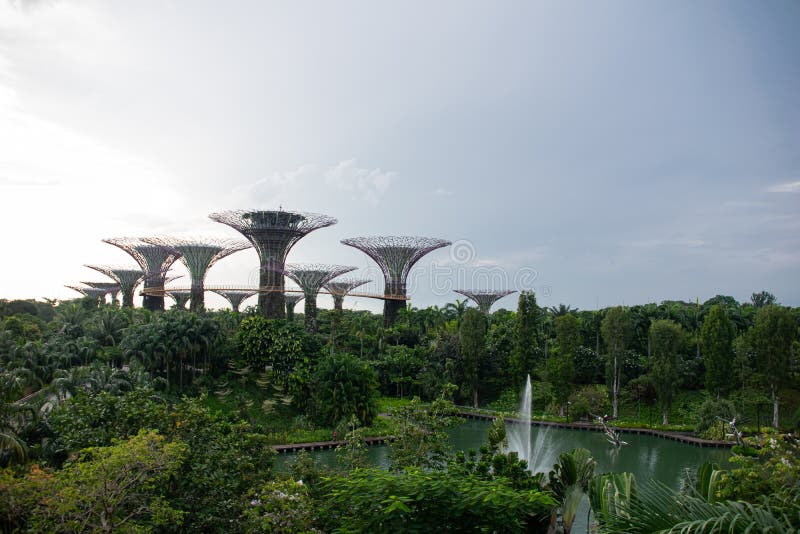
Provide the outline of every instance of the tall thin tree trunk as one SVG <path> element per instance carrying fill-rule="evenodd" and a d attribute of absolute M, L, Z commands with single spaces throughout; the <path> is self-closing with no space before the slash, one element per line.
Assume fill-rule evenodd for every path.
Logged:
<path fill-rule="evenodd" d="M 777 389 L 775 385 L 776 384 L 772 384 L 771 389 L 772 398 L 773 402 L 773 427 L 777 429 L 779 425 L 779 399 L 777 393 Z"/>
<path fill-rule="evenodd" d="M 612 415 L 615 419 L 618 415 L 618 400 L 619 382 L 618 363 L 617 356 L 615 350 L 614 357 L 613 369 L 612 390 Z"/>

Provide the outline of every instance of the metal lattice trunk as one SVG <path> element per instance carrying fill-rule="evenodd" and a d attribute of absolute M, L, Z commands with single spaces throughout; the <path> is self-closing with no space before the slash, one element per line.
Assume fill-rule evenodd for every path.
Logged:
<path fill-rule="evenodd" d="M 450 245 L 449 241 L 433 238 L 413 236 L 371 236 L 343 239 L 342 243 L 360 250 L 369 256 L 378 264 L 382 271 L 385 279 L 384 300 L 384 322 L 387 327 L 395 322 L 398 312 L 406 306 L 407 292 L 406 282 L 411 268 L 424 256 L 433 250 Z"/>
<path fill-rule="evenodd" d="M 260 287 L 259 306 L 266 318 L 284 318 L 285 312 L 284 281 L 282 271 L 285 267 L 287 256 L 292 247 L 302 238 L 312 231 L 335 224 L 337 219 L 322 214 L 277 210 L 233 210 L 209 214 L 211 219 L 234 228 L 246 237 L 252 244 L 259 256 L 260 266 L 259 283 Z"/>

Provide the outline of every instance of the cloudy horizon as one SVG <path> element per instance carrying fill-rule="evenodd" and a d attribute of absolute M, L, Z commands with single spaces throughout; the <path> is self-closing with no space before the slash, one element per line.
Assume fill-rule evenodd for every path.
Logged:
<path fill-rule="evenodd" d="M 702 301 L 721 293 L 746 302 L 753 291 L 770 290 L 782 304 L 800 306 L 800 61 L 800 5 L 796 2 L 563 2 L 411 2 L 400 5 L 362 1 L 306 3 L 237 2 L 235 9 L 215 2 L 27 1 L 0 0 L 0 217 L 5 245 L 0 298 L 73 298 L 66 284 L 102 279 L 83 264 L 134 264 L 128 255 L 100 239 L 119 236 L 192 235 L 240 237 L 235 231 L 208 218 L 209 213 L 234 208 L 284 209 L 324 213 L 338 218 L 339 224 L 313 232 L 294 247 L 288 261 L 354 265 L 358 276 L 377 274 L 370 258 L 338 241 L 358 235 L 405 234 L 444 238 L 455 244 L 424 257 L 413 273 L 410 296 L 415 307 L 454 302 L 453 288 L 534 289 L 542 305 L 568 304 L 583 309 L 675 299 Z M 206 284 L 249 284 L 259 263 L 252 250 L 226 257 L 210 270 Z M 348 308 L 380 310 L 380 300 L 345 299 Z M 223 298 L 207 293 L 209 307 L 225 306 Z M 515 309 L 515 297 L 506 297 L 497 306 Z M 382 292 L 382 280 L 369 289 Z"/>

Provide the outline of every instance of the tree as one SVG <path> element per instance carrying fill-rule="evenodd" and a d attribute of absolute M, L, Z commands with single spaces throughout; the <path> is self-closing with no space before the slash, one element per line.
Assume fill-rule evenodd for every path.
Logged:
<path fill-rule="evenodd" d="M 559 415 L 564 416 L 564 407 L 572 392 L 575 373 L 575 357 L 579 349 L 581 338 L 577 319 L 572 313 L 556 317 L 555 325 L 556 331 L 556 349 L 548 367 L 548 376 L 559 404 Z"/>
<path fill-rule="evenodd" d="M 410 469 L 400 472 L 392 472 L 379 469 L 359 469 L 345 476 L 331 477 L 324 482 L 320 518 L 322 531 L 329 532 L 543 532 L 547 529 L 547 518 L 554 505 L 553 499 L 545 492 L 533 490 L 518 490 L 512 487 L 508 479 L 487 480 L 477 475 L 456 470 L 434 470 Z"/>
<path fill-rule="evenodd" d="M 455 320 L 459 325 L 461 321 L 468 308 L 467 303 L 467 299 L 459 300 L 461 299 L 456 299 L 455 303 L 450 303 L 446 304 L 443 310 L 444 315 L 450 320 Z"/>
<path fill-rule="evenodd" d="M 428 406 L 423 405 L 417 396 L 409 403 L 392 410 L 391 417 L 395 424 L 396 439 L 390 445 L 391 470 L 399 470 L 410 468 L 435 469 L 443 467 L 448 459 L 451 448 L 448 436 L 445 430 L 457 420 L 454 416 L 456 412 L 455 406 L 445 398 L 447 387 L 444 392 Z"/>
<path fill-rule="evenodd" d="M 630 339 L 632 328 L 630 316 L 626 308 L 622 307 L 614 307 L 609 310 L 603 319 L 601 326 L 602 337 L 608 351 L 607 372 L 611 388 L 612 402 L 612 417 L 618 417 L 618 398 L 621 385 L 622 363 L 623 354 Z"/>
<path fill-rule="evenodd" d="M 757 293 L 753 293 L 751 296 L 751 301 L 754 307 L 758 309 L 762 308 L 766 306 L 776 304 L 776 297 L 771 293 L 766 291 L 762 291 Z"/>
<path fill-rule="evenodd" d="M 478 408 L 479 369 L 486 352 L 485 336 L 486 332 L 486 318 L 477 308 L 469 308 L 465 313 L 461 322 L 460 331 L 460 349 L 463 365 L 465 382 L 463 388 L 466 394 L 472 397 L 473 406 Z"/>
<path fill-rule="evenodd" d="M 252 316 L 243 320 L 240 325 L 238 334 L 241 345 L 241 352 L 248 365 L 261 372 L 268 368 L 284 388 L 288 387 L 289 377 L 305 356 L 316 355 L 319 351 L 319 345 L 315 338 L 306 332 L 300 325 L 276 319 L 266 319 L 262 316 Z"/>
<path fill-rule="evenodd" d="M 409 386 L 413 384 L 418 373 L 425 360 L 419 356 L 419 349 L 410 348 L 404 345 L 391 345 L 384 348 L 384 352 L 373 362 L 377 369 L 382 391 L 388 394 L 395 394 L 401 398 L 409 391 Z"/>
<path fill-rule="evenodd" d="M 705 367 L 705 387 L 719 397 L 726 394 L 731 388 L 734 379 L 733 352 L 733 343 L 736 333 L 735 327 L 728 315 L 726 308 L 720 303 L 712 306 L 703 323 L 701 333 L 703 352 L 703 360 Z"/>
<path fill-rule="evenodd" d="M 754 326 L 749 332 L 750 344 L 755 352 L 757 365 L 768 383 L 773 404 L 773 426 L 777 429 L 779 422 L 779 388 L 786 383 L 789 374 L 793 342 L 795 338 L 796 328 L 791 311 L 787 308 L 775 305 L 766 305 L 758 311 Z"/>
<path fill-rule="evenodd" d="M 83 450 L 76 459 L 70 462 L 45 485 L 41 505 L 34 513 L 32 520 L 32 531 L 63 532 L 107 532 L 148 530 L 161 526 L 177 526 L 181 524 L 183 513 L 169 506 L 165 499 L 166 483 L 179 469 L 187 453 L 187 446 L 179 441 L 168 442 L 154 431 L 140 431 L 135 437 L 108 447 L 96 447 Z"/>
<path fill-rule="evenodd" d="M 329 425 L 334 425 L 344 419 L 349 419 L 351 415 L 355 415 L 363 426 L 369 426 L 378 412 L 377 401 L 377 378 L 375 372 L 364 362 L 349 354 L 338 354 L 321 359 L 312 380 L 314 387 L 317 412 L 320 421 Z"/>
<path fill-rule="evenodd" d="M 685 333 L 679 324 L 669 320 L 657 320 L 652 323 L 650 330 L 650 335 L 652 342 L 652 365 L 651 376 L 662 411 L 662 424 L 668 424 L 668 414 L 675 393 L 679 387 L 678 378 L 679 353 L 685 346 Z"/>
<path fill-rule="evenodd" d="M 592 457 L 589 450 L 581 448 L 576 448 L 571 451 L 561 453 L 549 474 L 550 490 L 560 505 L 563 533 L 569 534 L 583 496 L 588 492 L 588 485 L 593 476 L 597 463 Z"/>
<path fill-rule="evenodd" d="M 175 506 L 188 513 L 182 529 L 188 532 L 226 532 L 241 515 L 243 503 L 241 498 L 248 490 L 262 486 L 272 475 L 272 464 L 276 453 L 271 449 L 267 436 L 258 432 L 254 426 L 246 422 L 233 420 L 228 416 L 212 412 L 206 405 L 205 396 L 180 401 L 170 414 L 172 421 L 171 438 L 180 440 L 188 446 L 187 458 L 169 488 L 169 499 Z"/>
<path fill-rule="evenodd" d="M 534 291 L 523 291 L 519 296 L 516 320 L 516 329 L 515 344 L 511 360 L 512 377 L 515 387 L 519 387 L 524 383 L 526 375 L 534 374 L 541 358 L 544 339 L 542 328 L 543 320 L 543 313 L 537 304 Z"/>

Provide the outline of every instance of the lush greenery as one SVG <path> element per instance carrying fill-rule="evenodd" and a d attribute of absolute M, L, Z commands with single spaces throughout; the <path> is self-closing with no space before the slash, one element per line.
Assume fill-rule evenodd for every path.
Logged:
<path fill-rule="evenodd" d="M 460 301 L 438 308 L 402 310 L 394 326 L 383 327 L 382 317 L 363 311 L 319 311 L 317 332 L 308 332 L 300 315 L 292 320 L 266 320 L 252 309 L 241 313 L 168 311 L 155 313 L 79 299 L 55 304 L 26 301 L 0 301 L 0 518 L 4 531 L 255 531 L 288 532 L 339 531 L 537 531 L 550 525 L 568 533 L 581 498 L 590 497 L 599 529 L 616 532 L 726 525 L 735 517 L 759 530 L 797 528 L 798 455 L 796 438 L 787 433 L 800 426 L 799 309 L 780 306 L 769 293 L 756 293 L 748 304 L 721 295 L 701 304 L 674 301 L 593 311 L 540 307 L 533 292 L 521 293 L 516 311 L 502 310 L 486 315 Z M 593 460 L 585 450 L 564 451 L 548 476 L 532 477 L 518 459 L 502 454 L 503 421 L 492 427 L 487 444 L 478 455 L 449 450 L 445 432 L 463 410 L 486 409 L 514 413 L 526 374 L 532 377 L 535 414 L 557 420 L 578 420 L 611 413 L 617 424 L 694 431 L 709 439 L 732 439 L 728 420 L 751 434 L 772 425 L 775 432 L 739 448 L 734 469 L 708 468 L 688 480 L 680 493 L 619 474 L 595 474 Z M 340 469 L 325 473 L 302 455 L 290 476 L 272 471 L 272 444 L 340 439 Z M 376 471 L 363 460 L 366 437 L 392 435 L 390 470 Z M 678 515 L 674 505 L 692 512 Z"/>

